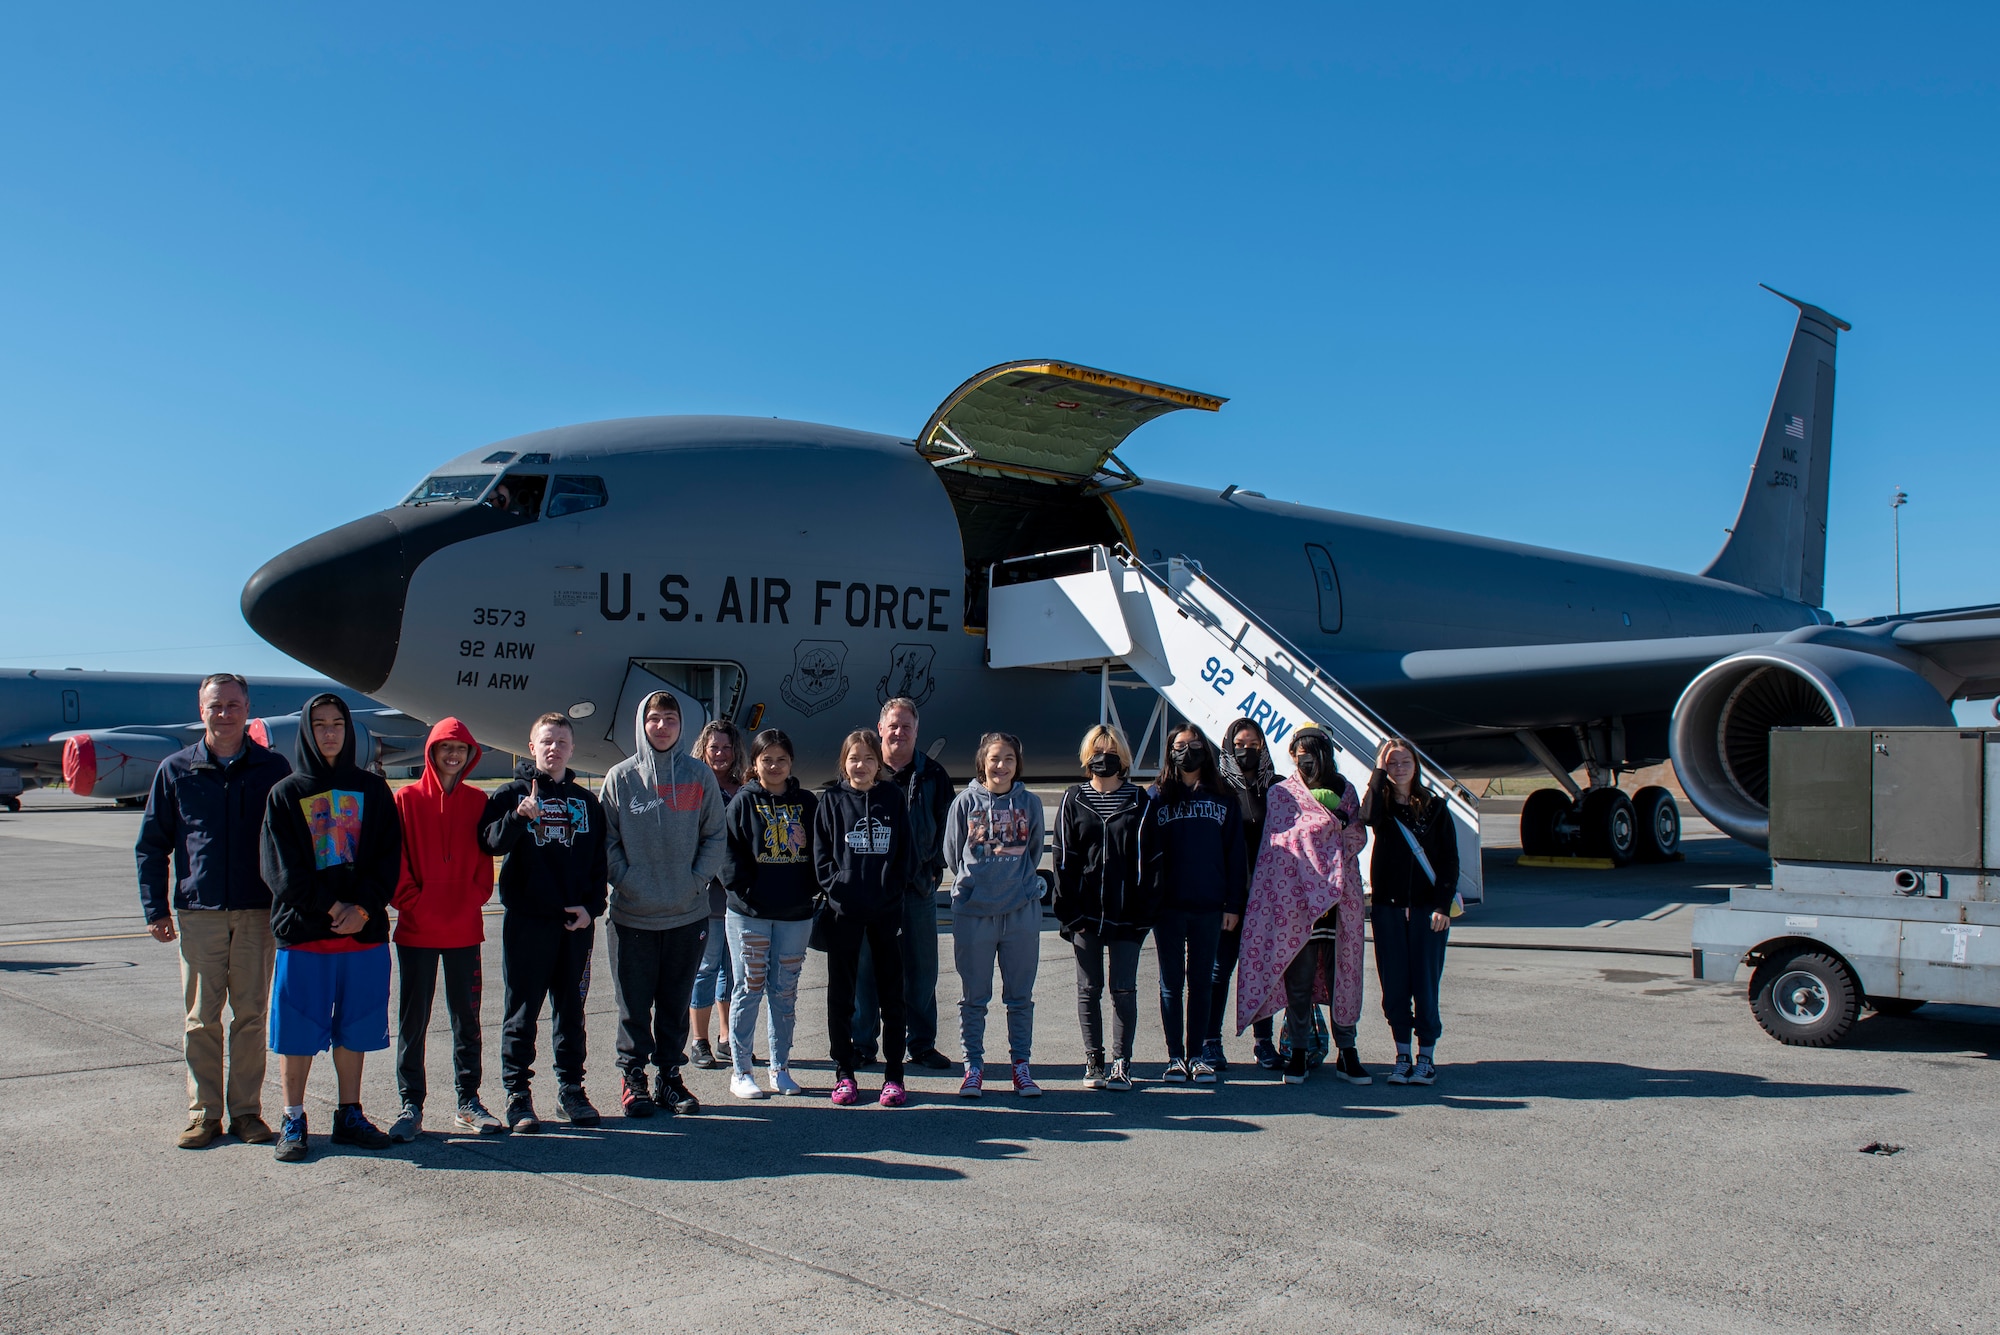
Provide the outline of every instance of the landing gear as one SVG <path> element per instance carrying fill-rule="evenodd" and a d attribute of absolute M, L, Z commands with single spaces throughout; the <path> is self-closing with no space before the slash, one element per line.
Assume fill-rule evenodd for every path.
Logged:
<path fill-rule="evenodd" d="M 1581 857 L 1607 859 L 1619 868 L 1637 862 L 1673 861 L 1679 854 L 1680 819 L 1673 795 L 1663 787 L 1649 786 L 1630 796 L 1612 786 L 1583 789 L 1574 801 L 1561 789 L 1538 789 L 1528 795 L 1519 820 L 1522 854 L 1533 857 Z"/>
<path fill-rule="evenodd" d="M 1639 790 L 1631 799 L 1637 818 L 1637 860 L 1641 862 L 1663 862 L 1676 860 L 1680 853 L 1681 826 L 1677 805 L 1670 791 L 1661 786 L 1647 786 Z"/>

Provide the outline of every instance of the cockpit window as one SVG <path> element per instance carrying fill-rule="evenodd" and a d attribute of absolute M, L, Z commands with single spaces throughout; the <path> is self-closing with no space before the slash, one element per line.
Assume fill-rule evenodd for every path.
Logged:
<path fill-rule="evenodd" d="M 554 518 L 602 507 L 608 504 L 608 493 L 602 477 L 559 475 L 553 479 L 545 512 L 546 517 Z"/>
<path fill-rule="evenodd" d="M 437 475 L 428 478 L 411 493 L 403 504 L 418 505 L 442 501 L 468 501 L 478 499 L 494 479 L 491 473 L 469 475 Z"/>
<path fill-rule="evenodd" d="M 547 484 L 547 478 L 543 475 L 507 473 L 484 499 L 486 504 L 507 513 L 534 519 L 538 516 Z"/>

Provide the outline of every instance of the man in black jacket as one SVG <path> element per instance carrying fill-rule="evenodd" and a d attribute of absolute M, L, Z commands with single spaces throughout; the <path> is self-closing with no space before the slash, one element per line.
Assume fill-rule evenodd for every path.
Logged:
<path fill-rule="evenodd" d="M 601 1118 L 584 1091 L 586 1043 L 584 1009 L 594 942 L 594 920 L 606 911 L 608 874 L 603 812 L 597 798 L 567 768 L 574 749 L 573 726 L 564 714 L 551 712 L 537 719 L 530 731 L 530 756 L 513 781 L 492 793 L 482 820 L 481 843 L 489 853 L 505 857 L 497 883 L 504 910 L 502 929 L 503 992 L 502 1079 L 509 1098 L 504 1118 L 513 1131 L 529 1135 L 542 1129 L 532 1102 L 531 1085 L 539 1019 L 546 998 L 554 1017 L 553 1055 L 560 1113 L 576 1126 L 596 1126 Z"/>
<path fill-rule="evenodd" d="M 265 803 L 272 787 L 291 772 L 288 762 L 247 736 L 249 689 L 243 677 L 225 672 L 204 678 L 197 691 L 204 736 L 200 741 L 166 758 L 155 773 L 135 849 L 143 910 L 150 935 L 160 943 L 180 942 L 185 1020 L 184 1049 L 189 1091 L 189 1119 L 177 1142 L 181 1148 L 202 1149 L 221 1135 L 226 1111 L 230 1131 L 248 1143 L 269 1143 L 275 1136 L 260 1114 L 266 1063 L 265 1028 L 274 961 L 270 919 L 271 896 L 258 866 Z M 226 1001 L 230 1011 L 226 1094 L 222 1011 Z"/>
<path fill-rule="evenodd" d="M 909 1062 L 936 1070 L 949 1070 L 956 1064 L 936 1048 L 938 1013 L 936 994 L 939 971 L 938 923 L 935 896 L 942 880 L 944 829 L 956 792 L 944 766 L 917 750 L 918 718 L 916 702 L 906 697 L 894 697 L 883 704 L 877 724 L 890 779 L 902 794 L 908 816 L 911 842 L 910 873 L 903 904 L 904 920 L 901 937 L 903 1008 Z M 882 1023 L 871 950 L 864 946 L 857 980 L 853 1035 L 859 1064 L 873 1062 Z"/>
<path fill-rule="evenodd" d="M 286 1106 L 274 1154 L 282 1162 L 299 1162 L 307 1155 L 306 1087 L 314 1056 L 331 1047 L 339 1088 L 331 1138 L 335 1143 L 380 1150 L 390 1139 L 367 1119 L 359 1102 L 365 1052 L 387 1049 L 390 967 L 388 907 L 401 871 L 401 830 L 391 791 L 383 778 L 356 765 L 356 735 L 347 705 L 337 696 L 322 693 L 309 700 L 301 713 L 293 774 L 272 787 L 266 806 L 261 854 L 262 873 L 272 893 L 271 929 L 278 948 L 270 1032 L 270 1047 L 280 1055 Z"/>

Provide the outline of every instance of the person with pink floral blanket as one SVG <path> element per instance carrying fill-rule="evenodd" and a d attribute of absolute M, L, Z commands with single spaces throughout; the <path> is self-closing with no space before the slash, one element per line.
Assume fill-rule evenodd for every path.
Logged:
<path fill-rule="evenodd" d="M 1292 1085 L 1305 1081 L 1315 1005 L 1331 1001 L 1338 1056 L 1333 1072 L 1351 1084 L 1373 1083 L 1357 1054 L 1365 919 L 1358 855 L 1368 833 L 1358 817 L 1359 794 L 1337 771 L 1327 733 L 1309 726 L 1296 732 L 1289 746 L 1296 773 L 1269 789 L 1263 838 L 1245 912 L 1237 987 L 1237 1033 L 1284 1009 L 1291 1047 L 1283 1079 Z"/>

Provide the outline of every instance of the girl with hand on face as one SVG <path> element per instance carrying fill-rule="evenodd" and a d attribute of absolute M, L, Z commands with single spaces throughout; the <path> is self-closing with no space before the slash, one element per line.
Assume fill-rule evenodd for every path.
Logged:
<path fill-rule="evenodd" d="M 981 1097 L 986 1019 L 997 956 L 1006 1013 L 1012 1085 L 1018 1097 L 1039 1097 L 1042 1092 L 1030 1072 L 1035 982 L 1039 964 L 1043 885 L 1038 871 L 1044 840 L 1042 804 L 1019 780 L 1022 750 L 1017 737 L 998 732 L 983 735 L 974 755 L 975 781 L 955 798 L 946 820 L 942 852 L 954 878 L 951 892 L 954 960 L 961 980 L 961 1034 L 966 1056 L 960 1097 Z"/>
<path fill-rule="evenodd" d="M 1137 970 L 1143 942 L 1158 910 L 1153 888 L 1142 874 L 1141 850 L 1151 798 L 1128 778 L 1132 755 L 1122 734 L 1102 723 L 1085 734 L 1078 758 L 1088 777 L 1063 794 L 1058 814 L 1055 855 L 1056 886 L 1053 909 L 1062 935 L 1075 948 L 1079 1019 L 1086 1053 L 1085 1088 L 1130 1091 L 1133 1038 L 1137 1022 Z M 1101 1002 L 1108 981 L 1114 1015 L 1111 1058 L 1107 1069 Z"/>
<path fill-rule="evenodd" d="M 1170 1083 L 1215 1083 L 1215 1069 L 1197 1054 L 1208 1028 L 1217 945 L 1221 932 L 1238 928 L 1247 898 L 1247 859 L 1239 804 L 1221 783 L 1211 748 L 1201 730 L 1189 724 L 1169 734 L 1170 767 L 1147 819 L 1146 873 L 1154 885 L 1160 906 L 1154 930 L 1160 977 L 1161 1013 L 1170 1058 L 1163 1078 Z"/>
<path fill-rule="evenodd" d="M 759 733 L 749 747 L 750 778 L 729 805 L 726 821 L 728 851 L 721 878 L 728 895 L 725 933 L 731 956 L 735 988 L 730 1007 L 732 1094 L 748 1100 L 766 1097 L 753 1078 L 752 1055 L 759 1001 L 768 1001 L 769 1092 L 790 1097 L 804 1092 L 789 1071 L 799 977 L 808 945 L 819 887 L 814 867 L 812 837 L 817 798 L 793 777 L 793 744 L 783 731 L 772 729 Z"/>
<path fill-rule="evenodd" d="M 1388 1083 L 1429 1085 L 1435 1081 L 1434 1050 L 1442 1031 L 1438 999 L 1453 900 L 1460 870 L 1456 830 L 1443 799 L 1422 782 L 1413 745 L 1398 737 L 1383 742 L 1362 806 L 1362 819 L 1375 835 L 1369 876 L 1373 899 L 1371 918 L 1383 1009 L 1396 1044 L 1397 1061 Z M 1417 1048 L 1413 1061 L 1410 1041 L 1414 1032 Z"/>
<path fill-rule="evenodd" d="M 1237 801 L 1243 822 L 1245 846 L 1249 861 L 1247 873 L 1254 879 L 1266 818 L 1266 795 L 1278 781 L 1264 732 L 1257 723 L 1246 717 L 1234 720 L 1225 731 L 1218 767 L 1223 783 Z M 1229 1069 L 1221 1041 L 1231 978 L 1237 969 L 1242 937 L 1240 927 L 1221 932 L 1215 966 L 1208 1030 L 1202 1046 L 1202 1059 L 1219 1072 Z M 1273 1020 L 1267 1015 L 1256 1020 L 1254 1056 L 1260 1068 L 1275 1070 L 1281 1062 L 1273 1038 Z"/>
<path fill-rule="evenodd" d="M 732 955 L 726 932 L 727 895 L 719 875 L 709 884 L 709 926 L 703 954 L 695 977 L 690 1006 L 690 1028 L 694 1035 L 692 1065 L 712 1070 L 732 1060 L 729 1043 L 732 978 Z M 724 805 L 732 801 L 744 784 L 744 754 L 741 731 L 728 719 L 708 722 L 697 735 L 691 754 L 714 774 Z M 717 1012 L 717 1041 L 712 1047 L 709 1040 L 710 1011 Z"/>
<path fill-rule="evenodd" d="M 828 955 L 828 1022 L 836 1079 L 831 1101 L 843 1107 L 859 1102 L 852 1020 L 856 978 L 864 940 L 874 961 L 881 1009 L 885 1078 L 878 1101 L 885 1107 L 900 1107 L 908 1100 L 904 1084 L 904 1024 L 900 933 L 911 852 L 905 801 L 899 788 L 882 780 L 886 770 L 881 741 L 873 730 L 858 730 L 844 739 L 839 760 L 840 781 L 821 795 L 812 826 L 814 867 L 825 902 L 818 914 L 812 940 Z"/>

